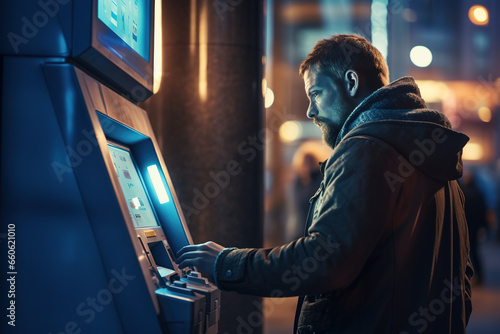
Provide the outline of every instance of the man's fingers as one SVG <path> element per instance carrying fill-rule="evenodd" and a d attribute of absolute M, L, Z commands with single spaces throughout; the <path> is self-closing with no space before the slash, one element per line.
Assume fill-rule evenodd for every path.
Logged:
<path fill-rule="evenodd" d="M 188 267 L 197 267 L 199 262 L 201 261 L 201 258 L 197 257 L 195 258 L 191 258 L 185 259 L 178 263 L 178 267 L 182 269 Z"/>
<path fill-rule="evenodd" d="M 203 252 L 201 251 L 195 250 L 197 251 L 190 251 L 184 252 L 180 257 L 179 255 L 175 261 L 175 262 L 179 264 L 181 262 L 185 260 L 192 259 L 201 259 L 202 255 L 203 257 Z"/>
<path fill-rule="evenodd" d="M 220 245 L 210 241 L 202 244 L 192 245 L 188 245 L 179 250 L 176 255 L 177 257 L 175 261 L 179 268 L 182 269 L 188 267 L 195 267 L 203 272 L 213 279 L 213 275 L 214 265 L 217 257 L 224 248 L 224 247 Z"/>
<path fill-rule="evenodd" d="M 183 247 L 178 251 L 176 255 L 178 257 L 185 253 L 197 251 L 213 252 L 217 252 L 217 253 L 221 250 L 225 248 L 221 246 L 212 241 L 208 241 L 202 244 L 192 245 L 188 245 Z"/>
<path fill-rule="evenodd" d="M 180 250 L 176 253 L 177 258 L 178 258 L 184 254 L 188 252 L 198 251 L 201 245 L 188 245 L 186 246 L 185 246 Z"/>
<path fill-rule="evenodd" d="M 218 255 L 225 247 L 210 241 L 202 244 L 192 245 L 188 245 L 179 250 L 176 255 L 177 257 L 175 261 L 177 263 L 178 267 L 182 269 L 186 267 L 196 267 L 204 272 L 210 276 L 213 276 L 213 271 L 214 263 Z"/>

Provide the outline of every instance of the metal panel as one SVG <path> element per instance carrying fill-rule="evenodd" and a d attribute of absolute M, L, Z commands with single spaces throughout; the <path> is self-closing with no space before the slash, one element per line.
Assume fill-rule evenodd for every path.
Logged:
<path fill-rule="evenodd" d="M 68 155 L 67 147 L 60 129 L 42 70 L 43 61 L 58 59 L 23 58 L 4 58 L 3 70 L 2 115 L 1 131 L 2 139 L 1 210 L 2 234 L 8 224 L 14 224 L 16 237 L 16 328 L 8 326 L 6 321 L 2 321 L 2 333 L 56 333 L 72 328 L 91 333 L 120 333 L 125 332 L 113 300 L 107 299 L 111 281 L 124 267 L 127 274 L 132 274 L 128 265 L 114 267 L 115 271 L 105 269 L 87 214 L 71 164 L 79 164 L 75 156 Z M 132 283 L 124 279 L 122 285 L 116 282 L 115 288 L 122 287 L 124 295 Z M 7 242 L 1 242 L 2 254 L 6 254 Z M 73 92 L 60 95 L 68 99 L 73 98 Z M 4 270 L 1 274 L 2 283 L 6 279 Z M 68 122 L 67 131 L 75 131 Z"/>
<path fill-rule="evenodd" d="M 147 259 L 140 256 L 142 249 L 137 239 L 122 193 L 115 175 L 109 173 L 114 169 L 109 153 L 105 136 L 95 111 L 91 101 L 85 101 L 73 66 L 66 64 L 47 64 L 44 68 L 58 120 L 67 147 L 80 154 L 79 162 L 73 168 L 88 218 L 96 239 L 107 276 L 111 280 L 114 270 L 126 270 L 131 280 L 124 290 L 112 296 L 126 332 L 133 333 L 144 331 L 153 333 L 161 331 L 156 316 L 159 312 L 158 304 L 154 294 L 155 288 L 150 279 L 151 275 L 147 266 Z M 72 95 L 70 99 L 66 98 L 68 94 Z"/>

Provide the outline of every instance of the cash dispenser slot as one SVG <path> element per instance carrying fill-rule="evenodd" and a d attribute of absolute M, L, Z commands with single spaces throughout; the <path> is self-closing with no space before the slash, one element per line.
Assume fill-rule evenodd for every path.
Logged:
<path fill-rule="evenodd" d="M 153 258 L 160 276 L 167 281 L 178 278 L 180 276 L 176 275 L 177 277 L 170 278 L 170 276 L 176 274 L 176 268 L 173 263 L 168 251 L 171 248 L 167 245 L 165 245 L 166 241 L 155 241 L 157 242 L 147 243 L 152 257 Z"/>

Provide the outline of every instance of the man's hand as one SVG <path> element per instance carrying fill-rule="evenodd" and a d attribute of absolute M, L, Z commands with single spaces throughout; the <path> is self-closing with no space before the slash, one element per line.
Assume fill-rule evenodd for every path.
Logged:
<path fill-rule="evenodd" d="M 205 243 L 196 245 L 189 245 L 184 247 L 177 253 L 177 257 L 176 262 L 181 269 L 189 266 L 193 266 L 197 267 L 208 275 L 212 280 L 213 276 L 214 263 L 218 255 L 225 247 L 222 246 L 211 241 Z"/>

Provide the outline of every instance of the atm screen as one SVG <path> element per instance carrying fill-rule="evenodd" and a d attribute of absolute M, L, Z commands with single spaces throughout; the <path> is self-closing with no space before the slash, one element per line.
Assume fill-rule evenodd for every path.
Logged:
<path fill-rule="evenodd" d="M 150 56 L 150 40 L 151 18 L 151 0 L 98 0 L 97 13 L 98 18 L 144 59 L 149 62 Z"/>
<path fill-rule="evenodd" d="M 139 174 L 130 152 L 126 149 L 108 143 L 109 149 L 122 191 L 126 200 L 128 209 L 132 219 L 135 228 L 154 227 L 159 226 L 158 221 L 152 207 L 143 182 Z"/>

